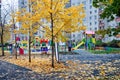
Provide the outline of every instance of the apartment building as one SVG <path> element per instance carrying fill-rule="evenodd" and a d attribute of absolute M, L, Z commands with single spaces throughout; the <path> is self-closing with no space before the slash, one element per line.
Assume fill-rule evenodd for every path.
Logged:
<path fill-rule="evenodd" d="M 109 19 L 105 18 L 106 19 L 101 19 L 100 16 L 103 11 L 103 9 L 101 8 L 99 8 L 99 13 L 98 11 L 99 15 L 99 21 L 98 19 L 99 25 L 99 30 L 103 30 L 109 28 L 107 27 L 113 28 L 117 27 L 119 23 L 119 17 L 115 17 L 115 19 L 111 21 Z"/>
<path fill-rule="evenodd" d="M 100 28 L 99 27 L 98 24 L 99 26 L 99 22 L 98 19 L 99 21 L 99 16 L 98 12 L 99 10 L 98 9 L 93 7 L 92 4 L 92 0 L 71 0 L 71 6 L 76 6 L 80 4 L 84 4 L 84 7 L 86 16 L 83 20 L 83 24 L 87 27 L 87 31 L 96 31 Z M 73 42 L 77 42 L 81 41 L 84 36 L 83 33 L 83 31 L 78 32 L 72 33 L 71 39 Z"/>
<path fill-rule="evenodd" d="M 92 1 L 94 0 L 71 0 L 71 6 L 76 6 L 80 4 L 84 4 L 84 8 L 85 10 L 86 16 L 83 21 L 84 25 L 87 27 L 87 31 L 95 31 L 99 30 L 106 29 L 109 27 L 114 28 L 118 26 L 119 24 L 120 26 L 120 18 L 118 17 L 117 17 L 112 21 L 107 20 L 109 19 L 102 19 L 101 20 L 100 15 L 103 11 L 103 9 L 101 8 L 96 8 L 92 6 Z M 81 33 L 83 32 L 82 31 L 73 33 L 72 32 L 71 39 L 74 43 L 75 42 L 79 41 L 85 36 Z"/>

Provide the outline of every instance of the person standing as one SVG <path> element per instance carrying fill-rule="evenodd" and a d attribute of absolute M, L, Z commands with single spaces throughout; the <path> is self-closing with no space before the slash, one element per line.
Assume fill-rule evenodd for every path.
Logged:
<path fill-rule="evenodd" d="M 95 50 L 95 46 L 96 42 L 95 36 L 93 36 L 92 40 L 93 46 L 94 51 Z"/>
<path fill-rule="evenodd" d="M 72 45 L 70 40 L 68 43 L 68 51 L 71 51 Z"/>

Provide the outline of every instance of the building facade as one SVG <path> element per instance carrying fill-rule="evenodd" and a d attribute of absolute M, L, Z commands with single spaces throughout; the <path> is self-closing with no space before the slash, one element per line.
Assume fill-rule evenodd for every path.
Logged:
<path fill-rule="evenodd" d="M 84 4 L 84 7 L 86 16 L 83 21 L 85 26 L 87 27 L 87 30 L 94 31 L 98 30 L 99 21 L 98 23 L 99 16 L 98 13 L 98 9 L 93 7 L 92 4 L 92 0 L 71 0 L 71 4 L 72 6 L 76 6 L 80 4 Z"/>
<path fill-rule="evenodd" d="M 99 22 L 98 20 L 99 24 L 98 28 L 99 26 L 99 30 L 104 30 L 108 28 L 118 28 L 116 27 L 120 26 L 120 17 L 115 16 L 114 15 L 115 19 L 111 21 L 108 19 L 107 18 L 103 19 L 100 18 L 100 14 L 102 13 L 104 9 L 100 8 L 99 9 Z M 113 40 L 120 40 L 120 38 L 115 36 L 110 36 L 106 34 L 102 40 L 104 42 L 109 42 Z"/>
<path fill-rule="evenodd" d="M 104 9 L 100 8 L 99 9 L 99 18 L 98 23 L 99 21 L 99 27 L 98 25 L 99 30 L 103 30 L 108 28 L 110 28 L 108 27 L 113 28 L 117 27 L 119 22 L 118 23 L 119 19 L 118 17 L 115 17 L 115 19 L 111 21 L 109 19 L 105 18 L 106 19 L 101 19 L 100 16 Z"/>
<path fill-rule="evenodd" d="M 71 0 L 71 6 L 77 6 L 81 4 L 84 4 L 84 8 L 86 16 L 83 20 L 83 24 L 87 27 L 87 31 L 96 31 L 100 28 L 99 27 L 98 24 L 99 26 L 99 22 L 98 19 L 99 21 L 99 16 L 98 12 L 99 10 L 98 9 L 93 7 L 92 4 L 92 0 Z M 77 42 L 81 41 L 84 37 L 83 32 L 85 31 L 82 31 L 73 33 L 72 34 L 71 38 L 73 42 Z"/>
<path fill-rule="evenodd" d="M 101 8 L 97 8 L 93 7 L 92 2 L 94 0 L 71 0 L 71 6 L 76 6 L 80 4 L 84 4 L 84 7 L 86 16 L 83 21 L 84 25 L 87 27 L 87 31 L 95 31 L 110 28 L 108 27 L 112 28 L 116 28 L 119 24 L 120 25 L 120 24 L 119 21 L 120 23 L 120 18 L 118 17 L 117 17 L 112 21 L 107 20 L 109 19 L 102 19 L 101 20 L 100 15 L 103 11 L 103 9 Z M 82 31 L 73 33 L 72 32 L 71 39 L 73 42 L 81 41 L 84 36 Z"/>

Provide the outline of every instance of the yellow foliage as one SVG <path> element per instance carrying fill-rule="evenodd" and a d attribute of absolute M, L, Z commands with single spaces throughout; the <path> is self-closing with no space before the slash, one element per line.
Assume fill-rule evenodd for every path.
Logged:
<path fill-rule="evenodd" d="M 114 0 L 109 0 L 109 3 L 112 4 Z"/>
<path fill-rule="evenodd" d="M 11 27 L 9 25 L 4 25 L 4 27 L 3 27 L 3 40 L 5 44 L 8 40 L 10 40 L 11 37 L 11 32 L 10 32 L 10 29 Z M 2 35 L 2 29 L 0 28 L 0 31 Z M 1 41 L 1 39 L 0 40 Z M 0 26 L 1 27 L 1 26 Z"/>
<path fill-rule="evenodd" d="M 80 30 L 86 30 L 86 26 L 82 26 L 81 25 Z"/>
<path fill-rule="evenodd" d="M 55 40 L 56 38 L 56 41 L 63 41 L 68 40 L 65 37 L 65 32 L 67 32 L 71 33 L 76 31 L 85 30 L 86 28 L 79 24 L 83 24 L 83 21 L 82 21 L 85 16 L 84 6 L 85 5 L 81 4 L 78 6 L 74 6 L 67 8 L 65 8 L 65 7 L 69 0 L 52 0 L 52 3 L 51 0 L 29 0 L 29 4 L 31 5 L 30 9 L 33 11 L 29 12 L 25 9 L 21 10 L 20 12 L 16 12 L 17 16 L 17 21 L 20 21 L 21 23 L 21 28 L 27 29 L 31 29 L 29 30 L 32 31 L 31 36 L 32 34 L 32 33 L 36 32 L 38 29 L 40 27 L 43 27 L 42 29 L 46 32 L 45 33 L 44 35 L 49 38 L 51 38 L 52 33 L 51 32 L 51 18 L 53 21 L 53 35 Z M 39 26 L 39 27 L 37 27 L 35 26 Z"/>

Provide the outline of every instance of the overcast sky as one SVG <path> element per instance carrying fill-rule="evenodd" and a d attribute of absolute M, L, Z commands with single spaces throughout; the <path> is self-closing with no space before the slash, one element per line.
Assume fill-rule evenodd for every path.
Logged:
<path fill-rule="evenodd" d="M 2 1 L 1 6 L 1 16 L 4 21 L 5 18 L 7 23 L 8 23 L 11 17 L 10 16 L 10 15 L 13 9 L 15 13 L 17 9 L 18 11 L 18 0 L 2 0 L 1 3 Z M 6 18 L 3 17 L 7 14 Z"/>
<path fill-rule="evenodd" d="M 2 7 L 6 9 L 11 9 L 9 8 L 14 7 L 16 10 L 18 7 L 18 0 L 2 0 Z"/>

